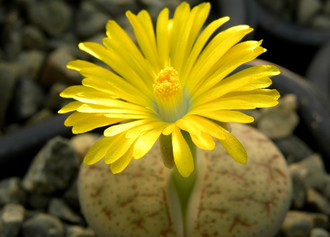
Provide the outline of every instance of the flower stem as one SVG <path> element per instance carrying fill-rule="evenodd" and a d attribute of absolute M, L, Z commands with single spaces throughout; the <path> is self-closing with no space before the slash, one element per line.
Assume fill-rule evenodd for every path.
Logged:
<path fill-rule="evenodd" d="M 186 216 L 188 203 L 196 180 L 197 174 L 196 167 L 189 177 L 183 177 L 178 171 L 176 167 L 175 167 L 172 174 L 172 180 L 173 182 L 179 198 L 182 214 L 184 224 L 186 221 Z M 185 139 L 189 146 L 194 160 L 194 164 L 196 164 L 196 146 L 192 141 L 190 136 L 188 132 L 182 131 L 182 133 Z"/>

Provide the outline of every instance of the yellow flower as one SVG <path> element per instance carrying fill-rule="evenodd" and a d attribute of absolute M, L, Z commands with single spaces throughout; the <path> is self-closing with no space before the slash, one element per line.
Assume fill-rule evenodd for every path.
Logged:
<path fill-rule="evenodd" d="M 214 21 L 200 31 L 210 11 L 210 3 L 203 3 L 191 9 L 185 1 L 176 8 L 173 19 L 169 19 L 169 12 L 167 8 L 161 11 L 158 17 L 155 30 L 149 14 L 144 10 L 135 15 L 129 11 L 126 14 L 133 28 L 139 48 L 115 21 L 110 20 L 106 26 L 107 37 L 103 39 L 103 45 L 91 42 L 80 43 L 79 48 L 107 64 L 112 70 L 106 69 L 89 62 L 77 60 L 68 63 L 67 67 L 79 71 L 85 78 L 80 86 L 72 86 L 64 90 L 60 95 L 65 98 L 72 98 L 76 100 L 63 107 L 58 113 L 75 112 L 69 116 L 65 122 L 65 126 L 72 126 L 73 134 L 83 133 L 98 127 L 110 125 L 104 132 L 105 137 L 96 143 L 89 151 L 84 160 L 85 164 L 93 164 L 103 158 L 110 167 L 113 173 L 118 173 L 125 169 L 133 157 L 138 160 L 148 152 L 161 135 L 172 139 L 171 147 L 176 167 L 182 176 L 188 177 L 194 169 L 194 163 L 191 151 L 183 135 L 183 131 L 188 132 L 193 143 L 201 149 L 212 150 L 215 145 L 212 137 L 217 139 L 237 162 L 246 163 L 247 159 L 246 151 L 239 141 L 220 124 L 229 122 L 252 123 L 254 118 L 236 110 L 252 109 L 275 106 L 280 95 L 276 90 L 266 89 L 272 82 L 269 77 L 280 74 L 279 69 L 271 65 L 254 66 L 232 75 L 228 75 L 240 65 L 254 59 L 267 50 L 260 46 L 262 41 L 249 41 L 237 43 L 247 34 L 254 30 L 246 25 L 235 26 L 219 33 L 209 41 L 213 33 L 223 24 L 228 21 L 230 17 L 224 17 Z"/>

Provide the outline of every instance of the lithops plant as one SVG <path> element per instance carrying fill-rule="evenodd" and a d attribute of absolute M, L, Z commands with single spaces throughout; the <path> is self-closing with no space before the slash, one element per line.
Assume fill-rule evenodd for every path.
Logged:
<path fill-rule="evenodd" d="M 243 165 L 236 163 L 218 142 L 214 151 L 198 151 L 197 158 L 197 176 L 186 213 L 182 213 L 176 190 L 174 186 L 171 171 L 162 165 L 159 145 L 155 145 L 145 157 L 137 162 L 133 160 L 127 169 L 118 175 L 112 174 L 108 166 L 102 161 L 92 166 L 82 165 L 79 178 L 79 195 L 83 213 L 88 223 L 98 236 L 125 237 L 152 237 L 159 236 L 170 237 L 174 236 L 191 237 L 219 236 L 224 237 L 271 237 L 275 235 L 283 220 L 291 202 L 291 181 L 286 163 L 282 155 L 269 139 L 251 127 L 239 124 L 232 124 L 232 132 L 242 143 L 246 149 L 249 156 L 247 164 Z"/>

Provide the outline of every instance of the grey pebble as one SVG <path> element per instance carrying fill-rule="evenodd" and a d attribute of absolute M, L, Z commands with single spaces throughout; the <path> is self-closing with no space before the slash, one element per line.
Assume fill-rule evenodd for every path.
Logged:
<path fill-rule="evenodd" d="M 11 178 L 7 178 L 0 181 L 0 207 L 6 204 L 12 203 L 17 204 L 24 204 L 26 199 L 26 195 L 22 188 L 21 187 L 20 183 L 21 181 L 19 177 L 9 177 Z"/>
<path fill-rule="evenodd" d="M 53 1 L 40 1 L 29 4 L 28 10 L 28 14 L 29 20 L 33 23 L 38 26 L 48 34 L 55 37 L 65 32 L 69 28 L 72 17 L 72 13 L 70 8 L 68 4 L 61 0 L 55 0 Z"/>
<path fill-rule="evenodd" d="M 88 1 L 82 1 L 80 8 L 78 11 L 76 19 L 76 24 L 75 26 L 77 35 L 83 38 L 90 37 L 100 32 L 104 32 L 107 21 L 111 19 L 111 17 L 107 14 L 103 12 L 95 6 L 94 2 Z"/>
<path fill-rule="evenodd" d="M 317 190 L 322 190 L 324 186 L 325 182 L 326 173 L 324 167 L 323 161 L 319 154 L 314 154 L 299 162 L 290 164 L 289 168 L 290 170 L 291 176 L 295 176 L 300 179 L 301 179 L 304 184 L 306 188 L 313 188 Z"/>
<path fill-rule="evenodd" d="M 281 227 L 281 231 L 284 237 L 309 237 L 310 232 L 314 226 L 312 218 L 306 213 L 295 211 L 289 211 L 286 216 Z"/>
<path fill-rule="evenodd" d="M 43 105 L 44 99 L 44 94 L 42 89 L 39 84 L 25 77 L 18 77 L 16 89 L 14 95 L 12 99 L 12 108 L 13 114 L 16 120 L 17 121 L 21 121 L 29 118 L 33 115 L 38 112 Z"/>
<path fill-rule="evenodd" d="M 41 213 L 28 220 L 23 223 L 22 229 L 22 233 L 24 237 L 34 237 L 38 236 L 47 237 L 64 237 L 64 227 L 61 221 L 56 217 L 47 214 Z"/>
<path fill-rule="evenodd" d="M 33 192 L 39 194 L 50 194 L 56 191 L 63 190 L 68 187 L 73 179 L 77 174 L 79 163 L 78 159 L 72 146 L 68 140 L 64 138 L 60 137 L 55 137 L 49 141 L 41 150 L 33 160 L 31 165 L 27 173 L 22 181 L 22 185 L 25 190 L 31 193 Z"/>
<path fill-rule="evenodd" d="M 313 189 L 308 189 L 307 192 L 307 202 L 315 211 L 320 212 L 325 214 L 330 215 L 330 205 L 329 201 L 318 192 Z"/>
<path fill-rule="evenodd" d="M 5 237 L 16 237 L 18 234 L 24 218 L 24 214 L 25 210 L 23 206 L 16 204 L 7 204 L 3 209 L 1 213 L 1 221 L 3 226 L 3 230 L 2 231 Z"/>
<path fill-rule="evenodd" d="M 65 228 L 66 237 L 94 237 L 96 236 L 94 231 L 93 230 L 89 228 L 85 228 L 81 226 L 73 225 L 66 225 Z"/>
<path fill-rule="evenodd" d="M 40 83 L 45 86 L 50 87 L 53 83 L 58 82 L 62 82 L 68 84 L 78 84 L 81 82 L 81 78 L 80 74 L 76 71 L 67 69 L 66 66 L 68 62 L 76 59 L 72 52 L 68 46 L 61 46 L 55 50 L 50 53 L 47 58 L 42 73 L 40 80 Z"/>
<path fill-rule="evenodd" d="M 45 53 L 39 50 L 30 50 L 26 51 L 23 51 L 18 57 L 18 61 L 20 65 L 21 69 L 21 74 L 30 79 L 34 81 L 37 81 L 37 76 L 38 76 L 40 72 L 46 57 Z"/>
<path fill-rule="evenodd" d="M 20 72 L 20 67 L 18 63 L 14 63 L 0 62 L 0 73 L 1 77 L 0 84 L 0 102 L 1 100 L 0 107 L 0 127 L 2 127 L 4 122 L 5 117 L 9 103 L 13 95 L 16 84 L 16 82 Z"/>
<path fill-rule="evenodd" d="M 46 38 L 44 34 L 39 28 L 34 25 L 27 25 L 23 27 L 22 32 L 22 36 L 21 34 L 22 40 L 22 47 L 26 49 L 31 49 L 44 50 L 46 46 Z"/>
<path fill-rule="evenodd" d="M 52 198 L 50 201 L 48 209 L 48 213 L 61 219 L 62 220 L 67 221 L 73 224 L 83 224 L 85 223 L 81 216 L 80 216 L 73 211 L 65 202 L 64 200 L 57 198 Z"/>
<path fill-rule="evenodd" d="M 320 228 L 313 228 L 311 231 L 310 237 L 330 237 L 330 236 L 329 232 L 324 229 Z"/>

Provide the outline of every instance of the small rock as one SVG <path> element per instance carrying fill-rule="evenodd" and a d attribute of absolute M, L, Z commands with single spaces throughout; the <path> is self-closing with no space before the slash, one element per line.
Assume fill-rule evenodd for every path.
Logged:
<path fill-rule="evenodd" d="M 10 61 L 14 61 L 18 55 L 21 51 L 22 47 L 22 40 L 21 33 L 23 22 L 22 18 L 21 20 L 20 18 L 20 14 L 18 10 L 16 9 L 17 10 L 10 11 L 5 22 L 4 26 L 2 26 L 1 34 L 2 38 L 2 46 L 5 51 L 7 58 Z"/>
<path fill-rule="evenodd" d="M 276 145 L 281 151 L 286 158 L 289 164 L 294 162 L 298 162 L 313 154 L 313 150 L 303 141 L 298 137 L 294 135 L 291 135 L 291 136 L 280 139 L 275 140 L 274 142 Z"/>
<path fill-rule="evenodd" d="M 286 215 L 281 227 L 281 231 L 285 237 L 309 237 L 310 232 L 314 226 L 314 224 L 312 218 L 306 213 L 295 211 L 289 211 Z"/>
<path fill-rule="evenodd" d="M 302 24 L 306 24 L 317 12 L 321 9 L 322 5 L 319 0 L 301 0 L 298 2 L 297 13 L 298 22 Z"/>
<path fill-rule="evenodd" d="M 16 82 L 20 72 L 20 68 L 18 64 L 14 63 L 12 63 L 0 62 L 0 73 L 1 77 L 0 84 L 0 102 L 1 100 L 0 107 L 0 127 L 2 127 L 5 119 L 5 117 L 9 103 L 13 96 L 14 91 L 16 84 Z"/>
<path fill-rule="evenodd" d="M 99 32 L 104 32 L 107 21 L 110 19 L 110 16 L 104 13 L 98 9 L 97 8 L 93 2 L 89 1 L 84 1 L 81 3 L 81 7 L 79 10 L 77 14 L 77 18 L 76 31 L 77 35 L 83 38 L 90 37 L 94 35 Z"/>
<path fill-rule="evenodd" d="M 73 137 L 70 141 L 73 147 L 81 161 L 82 161 L 85 156 L 90 148 L 93 146 L 96 141 L 100 139 L 100 135 L 96 134 L 88 133 L 84 134 L 80 134 Z"/>
<path fill-rule="evenodd" d="M 47 237 L 63 237 L 64 235 L 64 229 L 63 225 L 60 220 L 56 217 L 47 214 L 41 213 L 30 219 L 24 222 L 22 228 L 22 233 L 24 237 L 34 237 L 38 236 Z"/>
<path fill-rule="evenodd" d="M 323 14 L 319 14 L 312 19 L 310 24 L 311 26 L 319 29 L 330 30 L 330 15 Z"/>
<path fill-rule="evenodd" d="M 317 211 L 325 214 L 330 215 L 330 205 L 329 201 L 318 192 L 313 189 L 308 189 L 307 192 L 307 203 L 311 206 Z"/>
<path fill-rule="evenodd" d="M 84 223 L 83 219 L 70 208 L 62 199 L 56 198 L 52 198 L 49 204 L 48 211 L 49 214 L 56 216 L 65 221 L 67 221 L 74 224 L 84 224 Z"/>
<path fill-rule="evenodd" d="M 276 107 L 262 109 L 262 115 L 258 122 L 257 128 L 271 139 L 279 139 L 284 138 L 290 136 L 298 124 L 299 122 L 299 117 L 295 111 L 297 107 L 297 100 L 296 95 L 288 94 L 279 99 L 279 103 Z"/>
<path fill-rule="evenodd" d="M 311 233 L 309 237 L 330 237 L 330 236 L 329 232 L 324 229 L 320 228 L 313 228 L 311 231 Z"/>
<path fill-rule="evenodd" d="M 28 14 L 30 21 L 34 24 L 38 26 L 48 34 L 51 36 L 57 36 L 65 32 L 69 28 L 71 19 L 72 17 L 72 13 L 70 8 L 68 4 L 61 0 L 57 0 L 53 1 L 42 1 L 34 2 L 28 6 Z"/>
<path fill-rule="evenodd" d="M 57 49 L 49 54 L 48 58 L 47 58 L 45 66 L 41 76 L 40 82 L 45 86 L 50 86 L 57 81 L 61 81 L 67 84 L 78 84 L 81 82 L 81 78 L 80 74 L 76 71 L 67 69 L 66 66 L 68 62 L 77 59 L 72 53 L 70 49 L 66 46 L 62 46 Z"/>
<path fill-rule="evenodd" d="M 95 233 L 92 229 L 88 228 L 84 228 L 80 226 L 72 225 L 69 225 L 65 226 L 65 231 L 66 235 L 64 236 L 69 237 L 94 237 L 96 236 Z"/>
<path fill-rule="evenodd" d="M 9 237 L 16 237 L 18 234 L 24 218 L 24 214 L 25 210 L 23 206 L 16 204 L 7 204 L 3 209 L 1 215 L 1 220 L 3 224 L 3 230 L 4 236 Z"/>
<path fill-rule="evenodd" d="M 98 4 L 99 7 L 107 11 L 111 15 L 115 16 L 119 15 L 123 15 L 128 9 L 133 12 L 135 13 L 138 12 L 139 8 L 140 7 L 136 4 L 136 0 L 94 0 L 95 3 Z"/>
<path fill-rule="evenodd" d="M 320 190 L 325 197 L 329 200 L 330 200 L 330 175 L 328 174 L 326 174 L 324 184 L 324 186 L 322 190 Z"/>
<path fill-rule="evenodd" d="M 319 154 L 314 154 L 309 157 L 297 163 L 294 163 L 289 166 L 290 170 L 291 176 L 296 176 L 301 179 L 304 184 L 306 188 L 313 188 L 318 190 L 322 190 L 324 186 L 325 182 L 325 179 L 326 175 L 324 167 L 323 162 Z"/>
<path fill-rule="evenodd" d="M 324 9 L 324 13 L 328 15 L 330 15 L 330 1 L 329 0 L 325 2 Z"/>
<path fill-rule="evenodd" d="M 67 87 L 67 86 L 61 83 L 54 83 L 51 87 L 48 93 L 47 106 L 49 108 L 54 110 L 58 110 L 63 106 L 64 102 L 66 99 L 63 98 L 58 95 Z"/>
<path fill-rule="evenodd" d="M 28 25 L 22 28 L 22 39 L 24 39 L 22 42 L 22 47 L 28 49 L 34 49 L 43 50 L 45 49 L 46 39 L 42 31 L 37 27 L 33 25 Z"/>
<path fill-rule="evenodd" d="M 10 178 L 4 179 L 0 181 L 0 207 L 6 204 L 12 203 L 17 204 L 24 204 L 26 199 L 26 195 L 24 191 L 22 189 L 20 185 L 20 178 L 18 177 L 12 177 Z"/>
<path fill-rule="evenodd" d="M 329 217 L 327 215 L 320 213 L 309 213 L 308 215 L 312 218 L 314 226 L 315 227 L 319 228 L 323 228 L 323 229 L 327 228 L 329 221 Z"/>
<path fill-rule="evenodd" d="M 65 192 L 63 196 L 63 197 L 66 201 L 66 202 L 70 204 L 70 206 L 75 207 L 75 208 L 80 209 L 80 206 L 78 194 L 77 179 L 75 179 L 70 186 Z"/>
<path fill-rule="evenodd" d="M 29 126 L 45 120 L 50 118 L 54 116 L 54 112 L 47 108 L 41 110 L 30 118 L 24 123 L 24 126 Z"/>
<path fill-rule="evenodd" d="M 25 190 L 31 193 L 46 194 L 50 194 L 56 191 L 65 189 L 70 183 L 77 173 L 79 162 L 74 150 L 72 146 L 68 140 L 60 137 L 55 137 L 49 141 L 41 150 L 34 159 L 29 169 L 22 182 L 22 185 Z"/>
<path fill-rule="evenodd" d="M 46 210 L 49 204 L 50 198 L 48 195 L 46 195 L 35 193 L 29 193 L 28 197 L 27 202 L 32 208 L 40 210 Z"/>
<path fill-rule="evenodd" d="M 291 176 L 293 185 L 293 190 L 292 195 L 293 193 L 292 200 L 292 207 L 296 209 L 300 209 L 303 208 L 306 202 L 307 194 L 307 190 L 303 181 L 300 177 L 296 175 L 293 175 Z"/>
<path fill-rule="evenodd" d="M 21 74 L 30 79 L 36 81 L 37 77 L 40 72 L 40 71 L 45 59 L 45 55 L 46 54 L 41 51 L 37 50 L 30 50 L 32 51 L 23 52 L 19 55 L 19 59 L 18 60 L 21 67 Z"/>
<path fill-rule="evenodd" d="M 13 111 L 16 121 L 21 121 L 29 118 L 36 113 L 37 113 L 42 106 L 44 102 L 44 94 L 39 84 L 27 78 L 23 77 L 18 77 L 17 84 L 13 99 L 12 100 L 12 106 L 11 111 Z"/>

